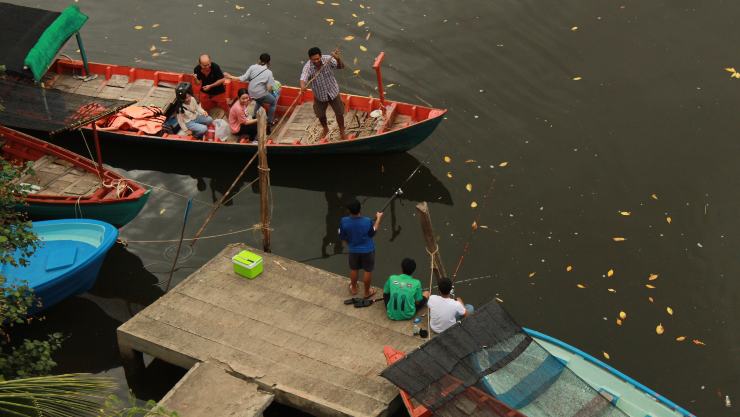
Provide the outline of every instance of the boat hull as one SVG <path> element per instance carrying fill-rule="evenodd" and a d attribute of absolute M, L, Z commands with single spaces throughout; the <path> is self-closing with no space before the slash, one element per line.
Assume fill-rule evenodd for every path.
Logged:
<path fill-rule="evenodd" d="M 303 145 L 283 144 L 272 144 L 267 146 L 267 154 L 272 155 L 322 155 L 399 153 L 408 151 L 421 143 L 430 136 L 443 119 L 443 114 L 434 118 L 428 119 L 405 128 L 369 137 L 322 144 Z M 224 143 L 195 140 L 170 138 L 166 139 L 157 136 L 124 134 L 102 130 L 99 134 L 103 143 L 113 141 L 130 145 L 149 146 L 193 152 L 206 152 L 244 154 L 248 155 L 253 154 L 257 151 L 257 144 Z"/>
<path fill-rule="evenodd" d="M 85 204 L 42 202 L 31 202 L 26 206 L 19 207 L 19 209 L 26 211 L 30 218 L 34 220 L 39 220 L 73 218 L 85 218 L 99 220 L 110 224 L 118 228 L 125 226 L 138 215 L 148 200 L 152 190 L 147 190 L 136 200 L 114 201 L 107 203 Z"/>
<path fill-rule="evenodd" d="M 115 242 L 118 235 L 117 229 L 110 224 L 90 219 L 70 219 L 35 222 L 32 230 L 39 238 L 40 244 L 25 267 L 4 265 L 1 271 L 6 278 L 6 285 L 28 285 L 41 303 L 32 310 L 30 314 L 36 314 L 46 310 L 65 299 L 85 292 L 91 289 L 95 283 L 106 254 Z"/>

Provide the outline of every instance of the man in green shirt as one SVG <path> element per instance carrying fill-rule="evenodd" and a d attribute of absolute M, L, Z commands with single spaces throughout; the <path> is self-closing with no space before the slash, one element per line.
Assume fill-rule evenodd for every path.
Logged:
<path fill-rule="evenodd" d="M 390 276 L 384 285 L 383 296 L 385 303 L 388 317 L 392 320 L 407 320 L 412 318 L 416 315 L 416 311 L 426 305 L 429 295 L 428 291 L 422 291 L 421 282 L 411 276 L 416 268 L 416 264 L 414 260 L 409 258 L 404 258 L 401 264 L 402 274 Z"/>

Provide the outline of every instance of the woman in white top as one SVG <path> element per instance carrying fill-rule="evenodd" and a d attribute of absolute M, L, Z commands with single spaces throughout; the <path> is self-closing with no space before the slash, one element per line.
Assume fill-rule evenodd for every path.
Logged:
<path fill-rule="evenodd" d="M 212 124 L 213 120 L 201 106 L 192 94 L 192 90 L 189 90 L 183 99 L 177 114 L 177 121 L 182 131 L 185 132 L 190 131 L 194 137 L 200 139 L 208 131 L 208 125 Z"/>
<path fill-rule="evenodd" d="M 474 310 L 473 306 L 469 304 L 464 304 L 461 298 L 453 299 L 449 296 L 452 289 L 452 282 L 447 278 L 440 278 L 438 281 L 438 288 L 441 296 L 435 295 L 431 295 L 427 304 L 430 311 L 430 327 L 436 333 L 440 333 L 446 330 L 460 320 L 473 312 Z"/>

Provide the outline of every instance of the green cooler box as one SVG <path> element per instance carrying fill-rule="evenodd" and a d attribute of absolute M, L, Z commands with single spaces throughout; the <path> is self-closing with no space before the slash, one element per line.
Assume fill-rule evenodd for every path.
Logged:
<path fill-rule="evenodd" d="M 245 250 L 232 257 L 233 268 L 236 273 L 248 279 L 254 279 L 263 272 L 263 261 L 262 257 L 246 250 Z"/>

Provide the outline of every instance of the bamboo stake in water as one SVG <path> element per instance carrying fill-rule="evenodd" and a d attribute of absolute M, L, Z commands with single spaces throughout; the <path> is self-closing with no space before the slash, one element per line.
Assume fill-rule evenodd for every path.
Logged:
<path fill-rule="evenodd" d="M 176 252 L 171 269 L 165 290 L 166 293 L 169 290 L 178 258 L 181 250 L 182 242 L 184 238 L 184 234 L 189 212 L 192 206 L 192 198 L 190 198 L 187 203 L 182 226 L 181 233 Z"/>
<path fill-rule="evenodd" d="M 258 136 L 259 174 L 260 202 L 261 226 L 263 234 L 263 250 L 268 253 L 271 252 L 270 231 L 270 208 L 269 195 L 270 191 L 269 178 L 269 170 L 266 153 L 266 115 L 263 108 L 258 111 Z"/>

